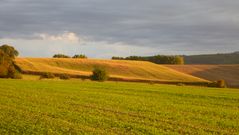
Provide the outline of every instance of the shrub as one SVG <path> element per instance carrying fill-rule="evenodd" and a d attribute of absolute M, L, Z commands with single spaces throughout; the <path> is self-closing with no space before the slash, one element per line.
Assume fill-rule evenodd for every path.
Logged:
<path fill-rule="evenodd" d="M 220 88 L 226 88 L 227 87 L 226 84 L 225 80 L 218 80 L 217 82 L 217 86 Z"/>
<path fill-rule="evenodd" d="M 93 74 L 91 75 L 91 79 L 97 81 L 106 81 L 108 78 L 108 74 L 105 69 L 100 68 L 96 68 L 93 70 Z"/>
<path fill-rule="evenodd" d="M 81 55 L 75 55 L 71 58 L 76 58 L 87 59 L 87 56 L 83 54 L 79 54 Z"/>
<path fill-rule="evenodd" d="M 208 84 L 208 87 L 213 87 L 222 88 L 226 88 L 227 86 L 225 80 L 217 80 L 219 81 L 215 81 L 213 82 Z"/>
<path fill-rule="evenodd" d="M 69 80 L 70 78 L 70 76 L 66 74 L 61 74 L 59 77 L 60 79 L 65 80 Z"/>
<path fill-rule="evenodd" d="M 0 78 L 8 78 L 17 79 L 15 78 L 20 79 L 22 78 L 18 76 L 22 75 L 17 71 L 13 65 L 0 65 Z"/>
<path fill-rule="evenodd" d="M 55 75 L 52 73 L 43 73 L 40 77 L 40 79 L 42 79 L 46 78 L 51 79 L 55 78 Z"/>

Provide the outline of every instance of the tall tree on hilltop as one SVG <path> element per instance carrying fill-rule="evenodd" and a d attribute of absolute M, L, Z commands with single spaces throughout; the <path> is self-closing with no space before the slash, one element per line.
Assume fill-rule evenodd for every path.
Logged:
<path fill-rule="evenodd" d="M 14 47 L 10 46 L 5 44 L 5 45 L 0 46 L 0 50 L 1 50 L 7 55 L 11 58 L 13 59 L 19 55 L 19 52 L 17 50 L 16 51 Z"/>

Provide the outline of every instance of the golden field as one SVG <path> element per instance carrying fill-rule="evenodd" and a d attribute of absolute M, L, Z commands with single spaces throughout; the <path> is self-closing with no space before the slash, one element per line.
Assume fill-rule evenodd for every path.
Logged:
<path fill-rule="evenodd" d="M 111 77 L 115 78 L 130 79 L 154 80 L 164 81 L 168 81 L 191 82 L 207 82 L 207 80 L 192 76 L 169 68 L 164 66 L 148 62 L 138 61 L 107 60 L 91 59 L 86 59 L 52 58 L 16 58 L 16 63 L 20 68 L 23 72 L 33 72 L 37 73 L 44 72 L 49 72 L 59 74 L 64 73 L 72 75 L 76 75 L 89 76 L 91 75 L 91 71 L 96 67 L 101 67 L 106 69 Z"/>

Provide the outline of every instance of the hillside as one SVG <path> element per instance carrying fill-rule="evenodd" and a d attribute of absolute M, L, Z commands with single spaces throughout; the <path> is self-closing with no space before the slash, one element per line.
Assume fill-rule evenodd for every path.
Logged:
<path fill-rule="evenodd" d="M 96 66 L 105 68 L 109 72 L 110 76 L 114 78 L 133 79 L 154 80 L 166 81 L 197 82 L 203 82 L 207 81 L 193 76 L 182 73 L 166 67 L 148 62 L 138 61 L 107 60 L 87 59 L 68 59 L 60 58 L 62 59 L 44 58 L 16 58 L 16 64 L 20 67 L 22 71 L 27 72 L 32 72 L 36 73 L 41 72 L 64 73 L 73 75 L 77 75 L 90 76 L 93 69 Z"/>
<path fill-rule="evenodd" d="M 222 79 L 226 80 L 226 81 L 230 87 L 239 87 L 239 65 L 167 65 L 167 67 L 171 68 L 178 71 L 188 74 L 202 78 L 213 81 L 216 80 Z"/>
<path fill-rule="evenodd" d="M 215 54 L 199 55 L 183 56 L 186 64 L 239 64 L 239 52 L 233 52 L 235 53 L 219 54 Z"/>

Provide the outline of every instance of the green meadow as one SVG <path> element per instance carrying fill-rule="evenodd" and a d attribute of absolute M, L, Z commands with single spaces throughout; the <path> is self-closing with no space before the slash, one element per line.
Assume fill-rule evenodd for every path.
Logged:
<path fill-rule="evenodd" d="M 165 85 L 141 83 L 105 82 L 104 83 L 78 80 L 70 80 L 66 81 L 56 80 L 18 80 L 0 79 L 0 134 L 239 134 L 239 89 L 223 89 L 199 87 Z"/>

